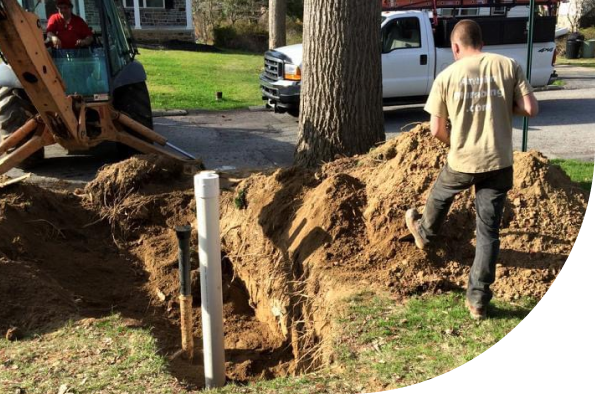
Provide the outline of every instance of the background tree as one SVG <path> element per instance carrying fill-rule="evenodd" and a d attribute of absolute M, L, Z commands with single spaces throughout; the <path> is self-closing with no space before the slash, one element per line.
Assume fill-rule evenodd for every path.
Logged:
<path fill-rule="evenodd" d="M 381 1 L 341 0 L 306 0 L 304 8 L 304 53 L 300 109 L 299 135 L 295 155 L 296 165 L 312 167 L 340 156 L 349 156 L 366 152 L 377 143 L 385 139 L 382 106 L 381 50 L 380 45 Z"/>
<path fill-rule="evenodd" d="M 280 47 L 286 45 L 286 27 L 287 5 L 287 0 L 269 0 L 269 49 Z"/>
<path fill-rule="evenodd" d="M 287 0 L 287 14 L 289 17 L 296 18 L 300 20 L 303 20 L 304 1 L 302 0 Z"/>
<path fill-rule="evenodd" d="M 570 5 L 568 11 L 567 17 L 570 25 L 571 32 L 578 32 L 581 25 L 581 19 L 595 8 L 595 0 L 573 0 L 575 1 L 570 1 Z"/>

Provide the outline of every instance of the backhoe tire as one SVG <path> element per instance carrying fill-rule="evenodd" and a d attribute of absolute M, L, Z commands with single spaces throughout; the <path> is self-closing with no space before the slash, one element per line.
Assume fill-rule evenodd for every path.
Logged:
<path fill-rule="evenodd" d="M 21 127 L 30 119 L 37 114 L 37 111 L 31 102 L 23 89 L 10 88 L 6 87 L 0 87 L 0 135 L 3 140 L 9 136 Z M 44 159 L 44 148 L 43 147 L 17 165 L 18 168 L 25 169 L 29 169 L 39 164 Z M 23 140 L 19 145 L 23 145 L 27 140 Z M 9 152 L 14 151 L 13 147 Z"/>
<path fill-rule="evenodd" d="M 119 88 L 114 91 L 113 100 L 113 105 L 115 109 L 127 115 L 134 120 L 153 130 L 153 122 L 151 105 L 149 93 L 145 82 L 141 82 L 124 86 Z M 123 144 L 118 144 L 118 151 L 123 157 L 128 157 L 139 152 L 135 149 Z M 128 132 L 134 136 L 149 142 L 146 138 L 133 131 L 128 129 Z"/>

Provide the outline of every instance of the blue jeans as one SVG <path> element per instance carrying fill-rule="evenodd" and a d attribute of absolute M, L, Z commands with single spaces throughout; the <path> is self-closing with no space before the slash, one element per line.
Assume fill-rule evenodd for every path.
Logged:
<path fill-rule="evenodd" d="M 431 244 L 438 236 L 455 196 L 459 193 L 473 186 L 475 187 L 476 233 L 477 239 L 475 256 L 469 277 L 467 291 L 467 298 L 472 305 L 479 308 L 487 306 L 492 297 L 492 293 L 489 287 L 495 280 L 495 267 L 500 248 L 499 230 L 507 192 L 512 188 L 513 172 L 512 167 L 484 173 L 473 174 L 454 171 L 447 164 L 440 173 L 429 195 L 420 224 L 420 234 L 427 244 Z"/>

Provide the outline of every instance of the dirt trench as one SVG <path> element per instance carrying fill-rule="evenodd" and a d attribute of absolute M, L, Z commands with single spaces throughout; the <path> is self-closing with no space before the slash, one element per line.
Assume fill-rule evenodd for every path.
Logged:
<path fill-rule="evenodd" d="M 104 168 L 86 188 L 72 191 L 59 185 L 52 189 L 21 183 L 0 191 L 0 333 L 15 327 L 23 334 L 50 332 L 72 320 L 102 317 L 119 312 L 130 326 L 151 327 L 164 356 L 170 357 L 180 349 L 179 283 L 175 226 L 191 224 L 196 220 L 191 174 L 185 172 L 185 167 L 157 157 L 146 156 L 133 158 Z M 270 331 L 266 324 L 259 321 L 250 305 L 245 285 L 225 256 L 222 260 L 226 358 L 228 379 L 240 382 L 286 374 L 290 369 L 291 353 Z M 198 388 L 204 385 L 201 364 L 200 280 L 198 276 L 197 235 L 195 230 L 191 239 L 191 255 L 194 314 L 195 362 L 190 363 L 180 358 L 170 359 L 170 372 L 187 388 Z"/>
<path fill-rule="evenodd" d="M 307 371 L 331 361 L 337 307 L 346 295 L 366 289 L 392 292 L 396 298 L 464 288 L 474 253 L 474 212 L 472 192 L 464 193 L 455 200 L 439 245 L 428 252 L 419 251 L 410 243 L 397 242 L 406 232 L 403 216 L 406 208 L 422 205 L 445 158 L 446 148 L 432 138 L 422 125 L 363 156 L 337 160 L 315 171 L 292 168 L 253 174 L 240 180 L 222 177 L 221 230 L 223 251 L 225 338 L 228 379 L 241 382 Z M 177 242 L 173 228 L 195 222 L 195 205 L 192 187 L 192 172 L 180 164 L 151 156 L 139 156 L 103 168 L 84 189 L 72 191 L 63 188 L 47 189 L 24 183 L 0 191 L 0 332 L 16 326 L 29 333 L 54 329 L 71 319 L 97 317 L 119 312 L 133 325 L 151 326 L 166 357 L 178 351 L 180 340 L 178 301 Z M 576 239 L 586 208 L 587 194 L 538 152 L 515 153 L 515 183 L 505 208 L 495 295 L 506 300 L 527 296 L 541 298 L 561 269 Z M 192 251 L 195 344 L 200 355 L 201 331 L 196 232 L 192 232 Z M 203 379 L 198 365 L 175 359 L 170 362 L 171 373 L 190 387 L 201 387 Z"/>

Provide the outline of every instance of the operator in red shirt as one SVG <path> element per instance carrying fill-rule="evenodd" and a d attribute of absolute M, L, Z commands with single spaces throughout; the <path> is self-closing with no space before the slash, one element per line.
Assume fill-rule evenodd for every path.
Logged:
<path fill-rule="evenodd" d="M 89 46 L 93 40 L 93 32 L 82 18 L 72 13 L 73 5 L 70 0 L 57 0 L 56 4 L 59 12 L 51 16 L 48 21 L 47 28 L 47 37 L 52 46 L 57 49 L 71 49 Z"/>

